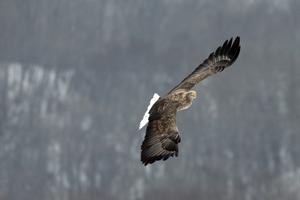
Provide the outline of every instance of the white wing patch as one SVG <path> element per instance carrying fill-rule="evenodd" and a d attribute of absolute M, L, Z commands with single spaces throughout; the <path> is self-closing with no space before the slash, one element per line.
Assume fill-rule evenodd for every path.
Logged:
<path fill-rule="evenodd" d="M 142 120 L 141 121 L 139 125 L 139 130 L 141 129 L 148 123 L 149 113 L 150 110 L 154 104 L 159 98 L 160 96 L 156 93 L 155 92 L 151 100 L 150 101 L 149 106 L 148 104 L 147 110 L 144 115 Z"/>

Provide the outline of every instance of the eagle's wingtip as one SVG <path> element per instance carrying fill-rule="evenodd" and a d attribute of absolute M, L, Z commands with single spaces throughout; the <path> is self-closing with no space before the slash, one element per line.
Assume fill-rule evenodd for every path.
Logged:
<path fill-rule="evenodd" d="M 237 36 L 235 40 L 236 42 L 236 44 L 237 42 L 239 47 L 240 45 L 240 36 Z"/>

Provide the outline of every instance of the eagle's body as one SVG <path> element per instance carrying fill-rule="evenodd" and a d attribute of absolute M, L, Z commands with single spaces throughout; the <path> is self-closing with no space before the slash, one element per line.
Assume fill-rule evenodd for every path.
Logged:
<path fill-rule="evenodd" d="M 232 44 L 232 38 L 229 42 L 227 41 L 214 52 L 189 75 L 166 95 L 158 99 L 149 111 L 148 126 L 147 126 L 145 138 L 141 147 L 141 161 L 146 165 L 162 159 L 165 160 L 172 156 L 178 156 L 178 144 L 181 140 L 178 129 L 176 125 L 176 115 L 177 111 L 185 110 L 191 106 L 193 101 L 197 95 L 196 91 L 192 90 L 192 87 L 202 80 L 209 76 L 222 71 L 233 63 L 239 55 L 240 50 L 239 37 L 237 37 Z"/>

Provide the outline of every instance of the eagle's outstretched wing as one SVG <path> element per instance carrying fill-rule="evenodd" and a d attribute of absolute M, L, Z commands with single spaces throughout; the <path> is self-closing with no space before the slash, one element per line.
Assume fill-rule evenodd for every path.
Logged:
<path fill-rule="evenodd" d="M 150 110 L 150 115 L 145 137 L 141 147 L 142 152 L 141 153 L 141 160 L 144 165 L 150 164 L 158 160 L 165 160 L 169 158 L 169 157 L 178 156 L 178 143 L 180 142 L 180 138 L 176 124 L 176 107 L 173 103 L 166 99 L 159 99 Z"/>
<path fill-rule="evenodd" d="M 189 90 L 198 83 L 209 76 L 222 71 L 226 68 L 230 66 L 237 58 L 239 54 L 240 50 L 240 38 L 238 37 L 237 36 L 232 44 L 232 38 L 228 41 L 227 39 L 222 46 L 218 47 L 216 51 L 211 53 L 208 58 L 203 61 L 196 69 L 181 82 L 169 92 L 169 94 L 175 91 L 175 90 L 182 89 Z"/>

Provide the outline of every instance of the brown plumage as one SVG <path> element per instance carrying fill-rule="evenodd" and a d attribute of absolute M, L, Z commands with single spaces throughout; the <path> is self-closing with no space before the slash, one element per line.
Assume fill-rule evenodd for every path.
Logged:
<path fill-rule="evenodd" d="M 196 69 L 166 95 L 160 98 L 153 106 L 149 112 L 150 116 L 148 120 L 148 124 L 145 137 L 141 147 L 141 160 L 144 165 L 150 164 L 158 160 L 167 160 L 169 157 L 178 156 L 178 144 L 181 140 L 178 129 L 176 125 L 176 115 L 177 111 L 183 110 L 188 108 L 192 105 L 192 101 L 196 98 L 197 94 L 196 91 L 191 90 L 193 86 L 209 76 L 222 71 L 234 63 L 238 56 L 240 51 L 240 38 L 237 36 L 232 44 L 232 38 L 228 41 L 227 39 L 222 46 L 218 47 L 216 51 L 210 54 L 208 58 L 203 61 Z"/>

